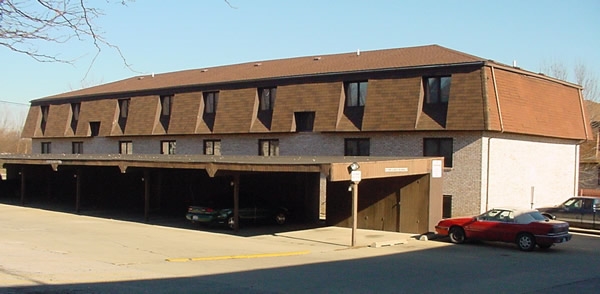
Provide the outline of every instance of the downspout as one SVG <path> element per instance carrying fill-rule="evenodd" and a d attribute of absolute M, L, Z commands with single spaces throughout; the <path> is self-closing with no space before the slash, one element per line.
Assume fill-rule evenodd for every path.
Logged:
<path fill-rule="evenodd" d="M 504 133 L 504 129 L 502 113 L 500 105 L 499 97 L 498 93 L 497 82 L 496 80 L 494 66 L 491 66 L 492 77 L 493 81 L 495 95 L 499 118 L 501 130 L 501 133 Z"/>
<path fill-rule="evenodd" d="M 585 110 L 584 101 L 582 93 L 582 89 L 579 89 L 578 92 L 579 93 L 580 107 L 585 134 L 585 139 L 581 140 L 580 141 L 575 149 L 575 157 L 574 190 L 574 195 L 578 195 L 579 187 L 579 182 L 580 150 L 579 146 L 586 141 L 589 135 L 588 125 L 586 122 Z"/>
<path fill-rule="evenodd" d="M 485 207 L 486 212 L 489 208 L 489 201 L 490 169 L 491 147 L 491 136 L 488 136 L 487 153 L 487 157 L 486 180 L 486 184 Z M 499 98 L 497 83 L 495 73 L 494 66 L 490 66 L 492 75 L 492 80 L 494 88 L 494 94 L 500 123 L 501 133 L 504 133 L 504 128 L 502 115 Z"/>

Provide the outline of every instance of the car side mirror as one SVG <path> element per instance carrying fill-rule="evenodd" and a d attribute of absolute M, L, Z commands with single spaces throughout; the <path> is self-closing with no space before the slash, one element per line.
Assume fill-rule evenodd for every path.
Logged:
<path fill-rule="evenodd" d="M 550 220 L 556 220 L 556 216 L 548 214 L 543 214 L 543 216 Z"/>

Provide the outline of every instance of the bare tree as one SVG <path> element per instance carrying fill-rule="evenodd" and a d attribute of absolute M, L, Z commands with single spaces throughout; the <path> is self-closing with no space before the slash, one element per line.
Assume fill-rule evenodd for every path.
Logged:
<path fill-rule="evenodd" d="M 39 50 L 43 46 L 47 48 L 48 43 L 65 45 L 73 41 L 89 42 L 95 47 L 96 53 L 90 64 L 91 67 L 103 48 L 109 48 L 114 50 L 118 53 L 126 67 L 131 69 L 119 47 L 111 43 L 104 38 L 95 22 L 103 14 L 99 8 L 88 6 L 86 0 L 0 0 L 0 45 L 15 52 L 27 55 L 40 62 L 53 62 L 72 63 L 77 59 L 69 56 L 61 56 L 59 53 Z M 134 0 L 114 0 L 116 2 L 124 5 Z"/>
<path fill-rule="evenodd" d="M 549 63 L 545 62 L 544 62 L 541 67 L 541 72 L 549 76 L 562 80 L 568 80 L 569 77 L 568 70 L 564 63 L 554 62 Z"/>
<path fill-rule="evenodd" d="M 589 71 L 587 67 L 583 63 L 579 62 L 574 69 L 575 79 L 577 84 L 583 86 L 583 95 L 585 99 L 596 102 L 600 102 L 600 96 L 598 90 L 598 79 L 595 73 Z"/>
<path fill-rule="evenodd" d="M 590 129 L 594 136 L 594 140 L 586 141 L 580 145 L 579 179 L 579 189 L 600 189 L 600 182 L 598 178 L 598 174 L 600 170 L 600 156 L 598 131 L 600 128 L 600 99 L 598 89 L 598 77 L 592 72 L 590 72 L 584 63 L 578 62 L 573 69 L 573 78 L 571 81 L 583 87 L 582 93 L 585 103 L 586 112 L 590 123 Z M 541 68 L 541 72 L 545 74 L 565 81 L 570 79 L 569 71 L 565 63 L 553 62 L 551 63 L 544 63 Z"/>

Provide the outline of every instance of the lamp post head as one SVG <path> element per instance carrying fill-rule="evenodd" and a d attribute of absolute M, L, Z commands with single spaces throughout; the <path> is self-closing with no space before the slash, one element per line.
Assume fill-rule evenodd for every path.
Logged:
<path fill-rule="evenodd" d="M 353 171 L 356 171 L 360 169 L 360 165 L 356 162 L 354 162 L 348 166 L 348 169 L 349 173 Z"/>

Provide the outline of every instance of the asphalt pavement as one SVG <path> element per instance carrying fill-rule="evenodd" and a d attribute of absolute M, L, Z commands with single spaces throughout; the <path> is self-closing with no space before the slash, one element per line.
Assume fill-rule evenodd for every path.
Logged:
<path fill-rule="evenodd" d="M 351 247 L 351 230 L 347 228 L 300 224 L 284 226 L 244 226 L 240 232 L 233 232 L 226 229 L 197 227 L 181 220 L 152 218 L 149 223 L 125 219 L 121 216 L 111 219 L 103 212 L 101 217 L 0 204 L 0 293 L 7 293 L 261 293 L 507 293 L 596 293 L 600 285 L 600 237 L 588 234 L 577 233 L 571 241 L 545 250 L 522 252 L 513 244 L 495 243 L 475 243 L 456 246 L 446 241 L 425 241 L 418 235 L 366 230 L 356 231 L 356 246 Z"/>

